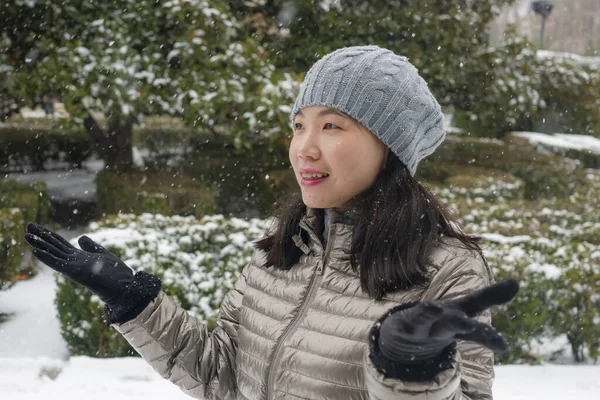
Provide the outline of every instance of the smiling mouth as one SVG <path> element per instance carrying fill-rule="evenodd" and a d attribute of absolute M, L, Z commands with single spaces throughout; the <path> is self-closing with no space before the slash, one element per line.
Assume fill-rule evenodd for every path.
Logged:
<path fill-rule="evenodd" d="M 301 177 L 301 181 L 300 182 L 301 186 L 312 186 L 317 185 L 321 183 L 327 179 L 329 175 L 325 175 L 327 176 L 317 177 Z"/>

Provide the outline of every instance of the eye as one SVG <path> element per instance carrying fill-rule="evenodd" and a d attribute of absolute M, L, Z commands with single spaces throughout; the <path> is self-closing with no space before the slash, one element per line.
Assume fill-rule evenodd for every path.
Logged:
<path fill-rule="evenodd" d="M 301 127 L 303 127 L 301 123 L 295 123 L 294 126 L 294 131 L 301 129 L 303 128 Z"/>
<path fill-rule="evenodd" d="M 326 129 L 340 129 L 337 125 L 330 123 L 326 123 L 324 127 Z"/>

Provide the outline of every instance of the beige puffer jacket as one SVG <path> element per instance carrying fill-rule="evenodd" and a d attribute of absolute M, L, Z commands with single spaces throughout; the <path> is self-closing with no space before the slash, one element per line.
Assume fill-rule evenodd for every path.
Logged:
<path fill-rule="evenodd" d="M 310 234 L 309 244 L 304 244 L 297 235 L 294 240 L 304 253 L 298 263 L 288 271 L 261 267 L 264 255 L 257 252 L 223 302 L 219 314 L 218 326 L 212 333 L 162 292 L 135 318 L 125 323 L 113 325 L 157 372 L 177 385 L 192 397 L 212 399 L 405 399 L 490 399 L 493 376 L 493 355 L 491 351 L 473 343 L 460 342 L 452 367 L 439 373 L 433 381 L 411 382 L 388 378 L 375 369 L 368 356 L 369 332 L 376 320 L 390 308 L 406 302 L 459 297 L 492 283 L 492 277 L 485 261 L 475 252 L 458 247 L 456 242 L 438 247 L 432 257 L 434 264 L 430 270 L 431 281 L 427 286 L 415 287 L 386 296 L 382 302 L 376 302 L 362 293 L 358 277 L 342 250 L 350 245 L 352 230 L 350 225 L 335 222 L 331 227 L 326 252 L 314 230 L 316 218 L 314 210 L 309 208 L 299 226 Z M 492 320 L 487 312 L 479 316 L 479 320 L 489 324 Z"/>

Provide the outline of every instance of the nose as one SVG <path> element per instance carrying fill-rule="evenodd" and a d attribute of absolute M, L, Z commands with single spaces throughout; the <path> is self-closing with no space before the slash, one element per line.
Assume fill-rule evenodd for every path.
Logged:
<path fill-rule="evenodd" d="M 297 148 L 297 156 L 303 159 L 308 159 L 306 158 L 314 159 L 318 159 L 320 156 L 320 152 L 317 139 L 316 138 L 316 134 L 311 132 L 308 129 L 303 133 L 302 138 L 298 137 L 300 142 Z"/>

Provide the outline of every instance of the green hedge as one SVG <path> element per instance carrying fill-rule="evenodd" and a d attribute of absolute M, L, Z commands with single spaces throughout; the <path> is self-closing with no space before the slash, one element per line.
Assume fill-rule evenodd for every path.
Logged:
<path fill-rule="evenodd" d="M 25 250 L 23 243 L 23 239 L 25 223 L 20 209 L 16 208 L 0 208 L 0 290 L 10 286 L 13 278 L 19 271 L 22 260 L 22 254 Z"/>
<path fill-rule="evenodd" d="M 90 225 L 87 234 L 119 256 L 134 270 L 145 270 L 161 277 L 164 290 L 195 317 L 214 328 L 218 308 L 225 294 L 233 285 L 242 268 L 249 262 L 253 252 L 252 242 L 262 236 L 270 222 L 254 219 L 247 221 L 235 218 L 227 219 L 218 215 L 206 216 L 199 220 L 189 217 L 143 214 L 139 216 L 123 214 L 117 217 L 110 217 Z M 98 299 L 90 295 L 88 290 L 57 274 L 58 289 L 56 300 L 63 335 L 72 355 L 85 355 L 97 357 L 112 357 L 132 354 L 130 347 L 116 331 L 103 324 L 103 310 Z"/>
<path fill-rule="evenodd" d="M 289 169 L 289 164 L 286 143 L 282 143 L 278 146 L 272 146 L 268 143 L 256 144 L 252 150 L 238 150 L 224 138 L 213 135 L 207 135 L 186 127 L 179 121 L 169 118 L 151 118 L 145 125 L 134 130 L 134 142 L 137 147 L 149 151 L 143 157 L 145 165 L 155 168 L 162 168 L 176 164 L 183 170 L 186 175 L 200 182 L 211 184 L 218 182 L 219 188 L 216 207 L 216 213 L 227 215 L 238 215 L 267 217 L 280 194 L 288 190 L 295 185 L 295 177 L 291 176 L 292 180 L 285 182 L 277 177 Z"/>
<path fill-rule="evenodd" d="M 154 184 L 150 176 L 162 175 L 157 172 L 146 172 L 146 178 L 134 171 L 132 178 L 112 179 L 110 174 L 100 173 L 98 177 L 98 215 L 107 215 L 118 212 L 152 212 L 166 214 L 193 214 L 197 216 L 215 212 L 227 215 L 256 214 L 267 216 L 280 193 L 296 184 L 270 178 L 285 172 L 288 168 L 287 154 L 283 149 L 273 152 L 268 150 L 267 144 L 248 151 L 237 150 L 222 137 L 208 136 L 184 126 L 182 122 L 174 118 L 149 118 L 144 126 L 134 128 L 134 145 L 149 152 L 144 157 L 145 164 L 153 170 L 167 170 L 160 179 L 164 183 Z M 82 160 L 90 154 L 91 146 L 88 136 L 71 128 L 64 132 L 53 127 L 50 120 L 22 120 L 0 128 L 0 143 L 5 142 L 5 159 L 9 154 L 11 159 L 4 162 L 12 167 L 41 169 L 44 162 L 49 159 L 59 160 L 65 149 L 75 149 L 66 156 L 79 156 Z M 188 178 L 176 177 L 179 189 L 171 187 L 173 173 L 169 165 L 177 163 Z M 206 205 L 212 203 L 208 208 L 197 210 L 190 209 L 194 203 Z M 219 190 L 214 189 L 214 182 L 219 182 Z M 151 179 L 143 184 L 138 184 L 144 179 Z"/>
<path fill-rule="evenodd" d="M 595 362 L 599 358 L 600 335 L 600 297 L 596 289 L 600 283 L 600 245 L 587 242 L 562 238 L 549 239 L 542 237 L 528 239 L 520 244 L 507 244 L 497 239 L 492 239 L 487 245 L 488 259 L 495 267 L 495 275 L 498 280 L 514 277 L 522 281 L 522 288 L 515 302 L 494 311 L 494 325 L 507 335 L 513 348 L 513 352 L 499 357 L 504 362 L 530 361 L 537 358 L 532 352 L 536 343 L 546 339 L 565 335 L 571 347 L 562 351 L 566 354 L 571 353 L 576 361 L 584 361 L 586 352 Z"/>
<path fill-rule="evenodd" d="M 143 157 L 146 166 L 159 167 L 169 165 L 174 162 L 184 163 L 198 161 L 198 157 L 207 156 L 209 152 L 222 150 L 233 145 L 227 143 L 225 138 L 219 136 L 202 133 L 184 125 L 182 120 L 168 117 L 157 117 L 149 119 L 143 126 L 134 127 L 133 139 L 134 145 L 141 149 L 147 150 L 148 154 Z"/>
<path fill-rule="evenodd" d="M 526 199 L 533 200 L 542 198 L 563 197 L 568 196 L 573 189 L 584 182 L 585 173 L 578 162 L 562 157 L 539 153 L 527 146 L 495 140 L 449 136 L 434 154 L 420 164 L 417 177 L 430 181 L 445 183 L 449 177 L 458 175 L 463 167 L 473 167 L 496 170 L 515 177 L 523 182 L 523 195 Z"/>
<path fill-rule="evenodd" d="M 581 166 L 584 168 L 600 169 L 600 154 L 591 150 L 583 149 L 571 149 L 562 147 L 552 146 L 544 143 L 536 142 L 531 142 L 526 138 L 518 136 L 512 131 L 505 136 L 505 141 L 509 143 L 531 149 L 540 153 L 547 154 L 578 160 L 581 162 Z"/>
<path fill-rule="evenodd" d="M 213 185 L 203 184 L 176 171 L 164 170 L 134 170 L 124 173 L 102 171 L 98 173 L 96 178 L 97 190 L 97 214 L 102 215 L 109 215 L 121 213 L 131 213 L 135 214 L 152 213 L 167 215 L 192 215 L 199 217 L 208 214 L 214 213 L 217 190 Z"/>
<path fill-rule="evenodd" d="M 486 240 L 484 250 L 497 280 L 515 277 L 521 281 L 522 289 L 516 299 L 508 305 L 493 310 L 494 325 L 508 337 L 512 351 L 498 357 L 498 362 L 536 362 L 541 358 L 536 349 L 539 344 L 563 336 L 571 347 L 562 349 L 563 354 L 572 354 L 575 360 L 582 361 L 586 354 L 595 361 L 599 358 L 600 332 L 600 296 L 597 289 L 600 284 L 600 213 L 600 172 L 590 170 L 585 175 L 582 182 L 571 190 L 568 196 L 530 201 L 523 199 L 517 189 L 510 195 L 510 188 L 518 188 L 514 181 L 504 182 L 494 181 L 495 190 L 505 192 L 504 198 L 500 201 L 458 186 L 435 185 L 431 188 L 459 217 L 466 231 L 483 235 Z M 481 170 L 474 168 L 470 176 L 475 180 L 481 176 Z M 469 182 L 468 172 L 463 168 L 461 180 Z"/>
<path fill-rule="evenodd" d="M 43 170 L 44 162 L 48 160 L 66 162 L 74 167 L 78 167 L 93 153 L 93 144 L 85 132 L 78 129 L 53 127 L 51 125 L 27 121 L 27 122 L 4 124 L 0 127 L 0 169 L 7 170 L 29 168 L 36 170 Z"/>
<path fill-rule="evenodd" d="M 510 30 L 505 33 L 502 43 L 488 49 L 480 56 L 496 67 L 491 70 L 481 70 L 481 79 L 467 82 L 466 92 L 478 100 L 455 105 L 457 109 L 456 116 L 456 126 L 479 136 L 495 137 L 500 138 L 505 132 L 514 131 L 562 132 L 595 135 L 600 131 L 600 71 L 585 65 L 580 60 L 580 56 L 563 53 L 537 52 L 534 45 L 516 34 L 516 30 Z"/>
<path fill-rule="evenodd" d="M 50 211 L 51 207 L 50 198 L 47 191 L 47 185 L 43 182 L 31 184 L 25 184 L 19 183 L 13 180 L 0 179 L 0 208 L 17 208 L 21 211 L 23 218 L 27 221 L 34 221 L 41 224 L 49 222 L 50 218 Z"/>
<path fill-rule="evenodd" d="M 0 289 L 8 287 L 17 273 L 21 272 L 20 268 L 23 263 L 23 256 L 29 250 L 23 239 L 25 224 L 30 221 L 41 223 L 49 223 L 50 203 L 46 185 L 42 183 L 27 185 L 10 180 L 0 179 L 0 267 Z M 29 269 L 29 273 L 35 272 Z"/>

